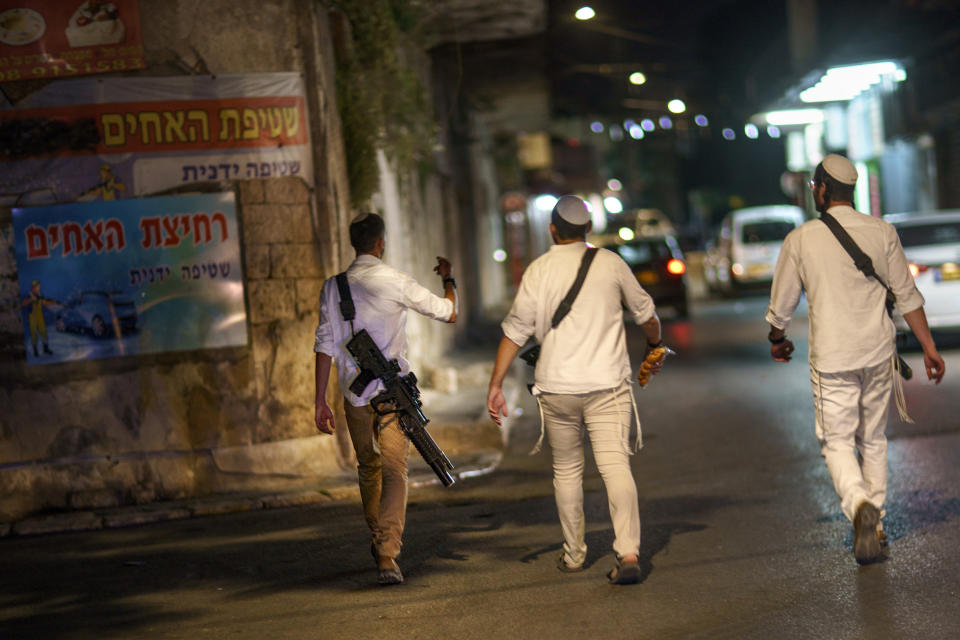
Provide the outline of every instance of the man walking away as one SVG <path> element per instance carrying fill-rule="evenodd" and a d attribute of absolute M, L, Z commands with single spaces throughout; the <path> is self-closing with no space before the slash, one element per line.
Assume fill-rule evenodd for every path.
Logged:
<path fill-rule="evenodd" d="M 322 289 L 319 325 L 316 330 L 316 426 L 321 433 L 332 434 L 335 428 L 333 414 L 325 398 L 332 361 L 336 361 L 340 386 L 344 393 L 346 421 L 357 458 L 360 493 L 366 520 L 372 537 L 371 551 L 378 568 L 378 583 L 382 585 L 400 584 L 404 579 L 396 561 L 401 549 L 407 498 L 407 455 L 409 442 L 399 426 L 396 414 L 378 416 L 369 403 L 384 387 L 379 380 L 369 384 L 359 397 L 348 389 L 357 374 L 357 367 L 345 346 L 355 332 L 365 329 L 388 360 L 396 359 L 401 367 L 401 376 L 409 372 L 405 326 L 407 308 L 442 322 L 455 322 L 457 314 L 457 294 L 450 261 L 439 256 L 434 270 L 442 279 L 444 296 L 436 296 L 407 275 L 382 263 L 385 245 L 383 220 L 375 213 L 359 215 L 350 226 L 350 241 L 357 256 L 346 271 L 349 292 L 355 306 L 355 320 L 344 320 L 336 278 L 327 279 Z"/>
<path fill-rule="evenodd" d="M 814 401 L 816 435 L 844 513 L 854 526 L 854 552 L 857 563 L 866 564 L 881 559 L 886 541 L 881 522 L 887 487 L 886 425 L 892 386 L 898 384 L 898 407 L 906 417 L 895 347 L 895 328 L 887 308 L 888 287 L 897 307 L 922 347 L 927 377 L 938 384 L 944 375 L 944 364 L 932 339 L 923 308 L 924 299 L 916 287 L 895 229 L 889 223 L 854 210 L 852 203 L 858 173 L 848 159 L 830 153 L 817 167 L 810 185 L 821 220 L 810 220 L 787 235 L 776 267 L 766 320 L 770 325 L 771 356 L 778 362 L 788 362 L 795 347 L 784 335 L 803 292 L 807 295 L 809 310 L 809 362 Z M 827 223 L 831 216 L 870 260 L 876 276 L 864 274 Z"/>
<path fill-rule="evenodd" d="M 502 324 L 503 332 L 488 390 L 488 412 L 497 425 L 508 412 L 501 385 L 513 358 L 532 335 L 541 346 L 532 390 L 540 406 L 543 429 L 552 447 L 555 494 L 563 537 L 563 551 L 556 563 L 560 572 L 582 571 L 586 557 L 582 478 L 584 465 L 583 436 L 587 432 L 606 491 L 615 537 L 613 547 L 619 563 L 607 576 L 613 584 L 629 584 L 639 581 L 640 520 L 637 491 L 628 460 L 641 441 L 638 422 L 635 447 L 630 444 L 635 408 L 623 318 L 623 307 L 645 331 L 649 350 L 661 345 L 661 328 L 651 297 L 642 289 L 628 265 L 616 253 L 603 249 L 595 250 L 580 289 L 566 315 L 554 326 L 555 313 L 576 280 L 588 248 L 584 242 L 591 225 L 585 201 L 570 195 L 561 197 L 553 210 L 549 229 L 555 244 L 549 251 L 532 262 L 523 275 L 513 307 Z"/>

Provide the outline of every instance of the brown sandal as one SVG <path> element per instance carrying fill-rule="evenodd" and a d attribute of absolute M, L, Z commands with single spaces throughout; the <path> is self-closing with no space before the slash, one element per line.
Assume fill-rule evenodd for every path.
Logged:
<path fill-rule="evenodd" d="M 379 569 L 377 581 L 379 585 L 384 586 L 400 584 L 403 582 L 403 576 L 398 566 L 395 561 L 391 561 L 391 566 Z"/>
<path fill-rule="evenodd" d="M 638 583 L 640 576 L 640 567 L 637 561 L 628 562 L 618 561 L 618 565 L 607 574 L 608 579 L 611 584 L 624 585 Z"/>
<path fill-rule="evenodd" d="M 556 565 L 558 570 L 565 573 L 575 573 L 583 571 L 585 567 L 583 563 L 577 566 L 573 566 L 567 565 L 564 558 L 566 552 L 561 552 L 557 560 L 557 564 Z"/>

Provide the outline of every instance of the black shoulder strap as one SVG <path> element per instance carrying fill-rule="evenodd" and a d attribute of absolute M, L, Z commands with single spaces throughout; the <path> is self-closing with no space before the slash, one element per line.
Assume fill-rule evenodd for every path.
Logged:
<path fill-rule="evenodd" d="M 336 281 L 340 297 L 340 309 L 344 320 L 351 323 L 354 319 L 356 314 L 355 306 L 352 299 L 346 273 L 344 272 L 336 275 Z"/>
<path fill-rule="evenodd" d="M 864 253 L 839 222 L 830 213 L 822 212 L 821 219 L 827 226 L 854 261 L 855 265 L 865 276 L 875 278 L 886 290 L 886 303 L 888 312 L 892 312 L 896 299 L 895 295 L 888 285 L 877 275 L 870 257 Z"/>
<path fill-rule="evenodd" d="M 575 280 L 565 297 L 559 305 L 552 318 L 551 327 L 556 328 L 562 320 L 569 312 L 583 284 L 588 271 L 593 259 L 597 252 L 597 248 L 588 248 L 583 255 L 579 269 Z"/>

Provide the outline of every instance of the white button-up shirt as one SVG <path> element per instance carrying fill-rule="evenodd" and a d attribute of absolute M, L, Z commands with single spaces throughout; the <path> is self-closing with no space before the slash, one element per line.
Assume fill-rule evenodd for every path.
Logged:
<path fill-rule="evenodd" d="M 809 312 L 809 362 L 813 369 L 825 373 L 855 370 L 879 364 L 894 354 L 895 328 L 885 309 L 886 291 L 875 278 L 865 276 L 856 267 L 853 260 L 826 225 L 818 219 L 809 221 L 787 235 L 776 266 L 766 321 L 774 327 L 786 329 L 804 290 L 807 297 Z M 828 209 L 872 262 L 877 274 L 894 292 L 899 312 L 906 313 L 921 307 L 925 303 L 913 280 L 896 231 L 888 222 L 858 212 L 850 206 L 840 205 Z"/>
<path fill-rule="evenodd" d="M 532 262 L 525 271 L 513 306 L 501 326 L 506 337 L 522 347 L 532 334 L 543 347 L 535 371 L 534 392 L 576 394 L 615 388 L 631 375 L 623 318 L 624 306 L 639 325 L 653 317 L 655 310 L 652 298 L 643 290 L 630 268 L 618 254 L 605 249 L 598 249 L 579 294 L 570 311 L 556 329 L 550 329 L 552 316 L 574 282 L 586 247 L 583 241 L 551 246 L 549 251 Z"/>
<path fill-rule="evenodd" d="M 346 271 L 351 294 L 356 310 L 353 326 L 355 331 L 366 330 L 388 360 L 397 359 L 403 376 L 409 371 L 409 363 L 405 360 L 407 341 L 405 330 L 407 308 L 436 320 L 448 321 L 454 310 L 453 302 L 430 292 L 411 277 L 383 263 L 380 259 L 368 254 L 361 254 L 353 261 Z M 345 345 L 352 337 L 350 324 L 344 320 L 340 310 L 340 296 L 335 277 L 325 281 L 321 294 L 319 322 L 316 331 L 314 351 L 332 356 L 337 365 L 340 385 L 346 399 L 354 406 L 364 406 L 384 388 L 379 379 L 369 385 L 359 397 L 349 391 L 349 386 L 360 371 Z"/>

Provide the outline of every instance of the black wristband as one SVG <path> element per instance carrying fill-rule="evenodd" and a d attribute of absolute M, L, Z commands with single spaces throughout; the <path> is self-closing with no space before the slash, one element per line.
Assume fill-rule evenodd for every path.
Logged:
<path fill-rule="evenodd" d="M 773 339 L 768 334 L 768 339 L 770 343 L 774 345 L 781 344 L 786 341 L 786 336 L 784 335 L 777 339 Z"/>
<path fill-rule="evenodd" d="M 662 339 L 655 343 L 656 344 L 652 343 L 648 340 L 647 341 L 647 346 L 652 349 L 652 348 L 656 348 L 660 347 L 664 344 L 663 343 Z"/>
<path fill-rule="evenodd" d="M 447 277 L 442 279 L 442 282 L 445 286 L 448 282 L 452 284 L 453 288 L 455 289 L 457 288 L 456 281 L 453 277 Z"/>

